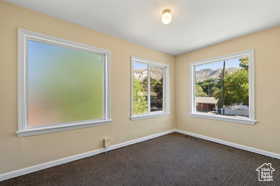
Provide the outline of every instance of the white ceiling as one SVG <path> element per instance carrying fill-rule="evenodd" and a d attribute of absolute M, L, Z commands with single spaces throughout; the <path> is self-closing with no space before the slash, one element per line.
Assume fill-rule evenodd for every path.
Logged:
<path fill-rule="evenodd" d="M 138 44 L 174 55 L 189 51 L 245 34 L 280 24 L 280 0 L 7 0 L 7 1 L 45 13 L 49 15 L 88 27 L 100 32 L 103 32 Z M 160 20 L 160 12 L 165 8 L 170 8 L 174 13 L 173 22 L 168 25 L 163 25 Z"/>

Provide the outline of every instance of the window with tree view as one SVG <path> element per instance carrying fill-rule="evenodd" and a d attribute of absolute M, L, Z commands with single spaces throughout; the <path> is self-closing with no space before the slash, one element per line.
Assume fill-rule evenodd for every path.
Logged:
<path fill-rule="evenodd" d="M 250 73 L 252 73 L 252 56 L 251 52 L 246 52 L 241 54 L 208 61 L 196 64 L 193 65 L 193 88 L 194 94 L 193 103 L 193 111 L 211 116 L 225 116 L 237 119 L 254 119 L 253 117 L 254 108 L 252 98 L 250 98 L 250 93 L 253 93 L 252 77 L 250 77 Z"/>
<path fill-rule="evenodd" d="M 133 85 L 132 94 L 132 116 L 146 115 L 150 115 L 166 111 L 166 78 L 167 66 L 165 65 L 150 63 L 139 60 L 134 59 L 132 63 L 132 81 Z"/>

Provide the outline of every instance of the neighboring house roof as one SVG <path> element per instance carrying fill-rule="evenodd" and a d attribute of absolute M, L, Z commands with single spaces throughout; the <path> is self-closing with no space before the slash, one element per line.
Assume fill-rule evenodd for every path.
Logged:
<path fill-rule="evenodd" d="M 211 104 L 217 104 L 218 100 L 213 97 L 196 97 L 196 103 L 200 103 Z"/>

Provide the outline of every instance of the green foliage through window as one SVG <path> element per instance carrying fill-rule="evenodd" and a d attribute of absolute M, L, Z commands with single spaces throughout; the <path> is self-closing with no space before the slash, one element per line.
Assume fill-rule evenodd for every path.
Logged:
<path fill-rule="evenodd" d="M 144 85 L 140 80 L 134 79 L 133 82 L 133 113 L 136 114 L 140 114 L 148 112 L 148 106 L 147 95 L 147 91 L 145 91 L 145 89 Z"/>
<path fill-rule="evenodd" d="M 162 67 L 139 62 L 134 62 L 133 67 L 133 113 L 134 115 L 138 115 L 147 113 L 152 112 L 163 111 L 164 103 L 164 91 L 163 93 L 164 87 L 164 83 L 163 79 L 165 70 Z"/>
<path fill-rule="evenodd" d="M 208 63 L 203 66 L 203 64 L 196 67 L 195 72 L 196 78 L 195 89 L 195 93 L 197 104 L 197 111 L 208 112 L 211 107 L 210 112 L 218 114 L 223 114 L 227 108 L 228 113 L 233 114 L 238 112 L 233 109 L 245 109 L 244 114 L 242 115 L 248 116 L 249 100 L 249 74 L 248 70 L 249 66 L 249 57 L 242 57 L 218 62 Z"/>

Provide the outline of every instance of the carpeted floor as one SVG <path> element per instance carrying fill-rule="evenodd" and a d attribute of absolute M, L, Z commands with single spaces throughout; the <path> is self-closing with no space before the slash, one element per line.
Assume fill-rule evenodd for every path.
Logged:
<path fill-rule="evenodd" d="M 280 160 L 274 159 L 244 151 L 202 140 L 177 134 L 172 134 L 109 152 L 63 165 L 51 168 L 31 174 L 0 182 L 0 186 L 172 186 L 195 185 L 219 186 L 220 185 L 227 186 L 232 185 L 236 186 L 241 185 L 251 186 L 260 185 L 280 185 Z M 274 182 L 264 183 L 258 182 L 256 168 L 266 162 L 271 163 L 275 171 L 273 175 Z"/>

